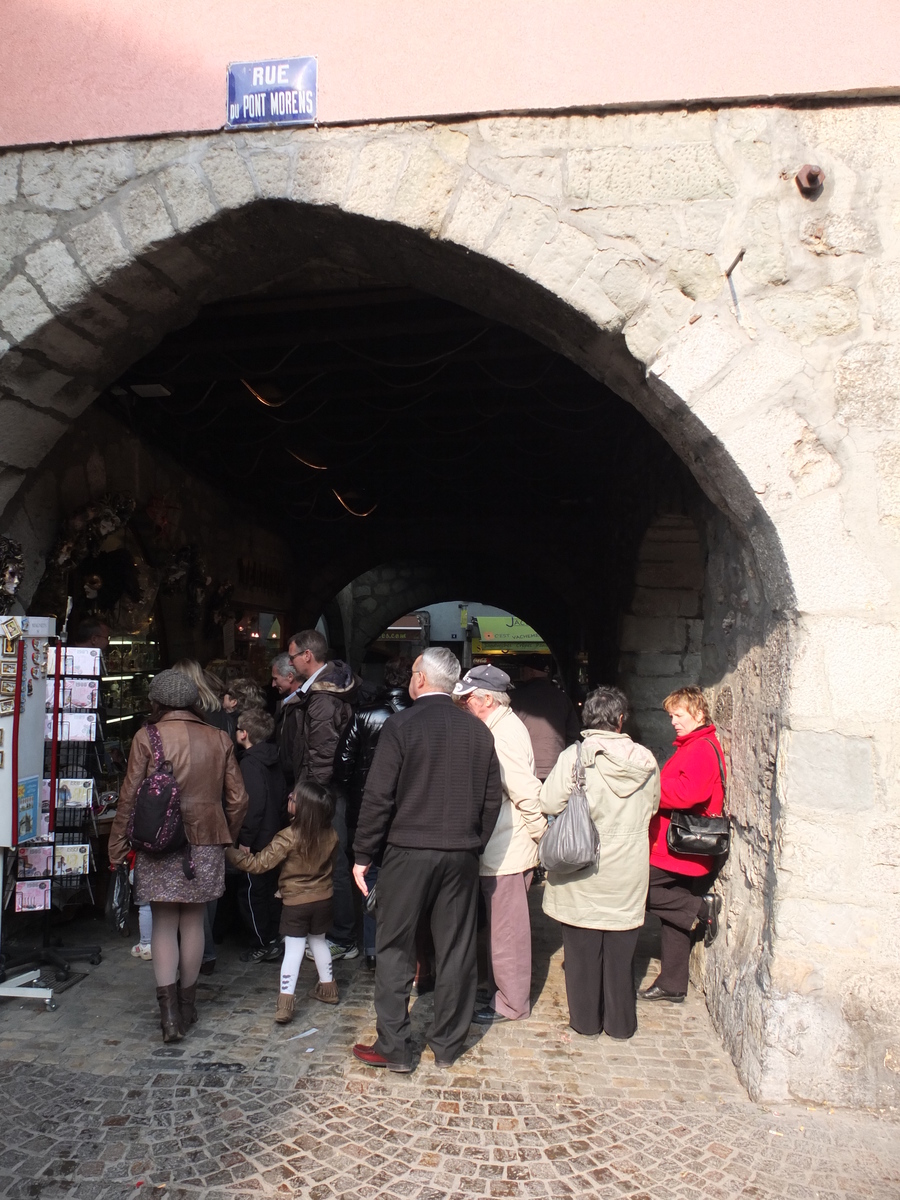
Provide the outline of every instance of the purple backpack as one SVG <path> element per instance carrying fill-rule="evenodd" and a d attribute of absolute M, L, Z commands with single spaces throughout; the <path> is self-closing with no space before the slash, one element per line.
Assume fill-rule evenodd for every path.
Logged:
<path fill-rule="evenodd" d="M 160 734 L 155 724 L 147 724 L 146 729 L 156 761 L 153 771 L 138 787 L 132 812 L 127 827 L 126 835 L 133 849 L 152 854 L 161 854 L 183 849 L 183 867 L 185 876 L 189 879 L 195 878 L 190 845 L 187 839 L 182 818 L 180 789 L 172 771 L 171 761 L 165 760 Z"/>

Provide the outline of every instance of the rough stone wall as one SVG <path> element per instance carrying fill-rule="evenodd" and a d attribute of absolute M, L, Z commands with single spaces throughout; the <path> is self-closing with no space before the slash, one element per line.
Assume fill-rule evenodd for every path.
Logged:
<path fill-rule="evenodd" d="M 900 1025 L 894 1002 L 900 962 L 900 805 L 896 714 L 900 709 L 900 219 L 899 108 L 892 102 L 797 109 L 754 105 L 711 111 L 513 118 L 192 137 L 6 153 L 0 166 L 0 505 L 19 505 L 23 482 L 103 385 L 207 300 L 320 277 L 333 269 L 424 288 L 516 325 L 568 355 L 637 406 L 678 451 L 712 502 L 744 536 L 760 596 L 759 632 L 716 682 L 731 690 L 735 719 L 731 756 L 740 819 L 760 848 L 734 856 L 729 897 L 730 934 L 710 957 L 709 1003 L 724 1025 L 726 1008 L 745 1021 L 738 1060 L 756 1094 L 874 1103 L 897 1095 Z M 804 161 L 824 166 L 827 183 L 816 197 L 801 197 L 793 176 Z M 770 948 L 751 983 L 749 949 L 761 941 Z M 773 827 L 754 825 L 774 789 Z M 747 956 L 729 960 L 747 929 Z M 743 611 L 724 600 L 719 622 Z M 47 548 L 34 528 L 29 552 Z M 731 986 L 745 1009 L 720 995 Z"/>
<path fill-rule="evenodd" d="M 664 697 L 676 688 L 700 682 L 704 573 L 704 557 L 697 526 L 690 516 L 673 514 L 657 516 L 649 527 L 638 550 L 634 592 L 628 613 L 623 616 L 620 637 L 620 684 L 630 700 L 636 738 L 651 749 L 662 764 L 672 754 L 672 725 L 660 705 Z"/>

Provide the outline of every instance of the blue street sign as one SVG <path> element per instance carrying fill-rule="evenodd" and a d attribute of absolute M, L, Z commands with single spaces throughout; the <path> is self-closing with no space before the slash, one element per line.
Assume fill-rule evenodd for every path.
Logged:
<path fill-rule="evenodd" d="M 315 122 L 317 105 L 317 60 L 313 56 L 253 62 L 230 63 L 228 68 L 227 105 L 226 128 L 261 126 L 309 124 Z"/>

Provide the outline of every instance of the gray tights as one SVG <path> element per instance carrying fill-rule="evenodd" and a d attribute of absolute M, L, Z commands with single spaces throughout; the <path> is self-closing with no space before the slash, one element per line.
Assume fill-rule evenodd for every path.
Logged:
<path fill-rule="evenodd" d="M 151 943 L 153 964 L 157 985 L 161 987 L 174 983 L 179 973 L 182 986 L 189 987 L 196 983 L 202 959 L 204 946 L 204 923 L 205 905 L 151 902 L 153 921 Z"/>

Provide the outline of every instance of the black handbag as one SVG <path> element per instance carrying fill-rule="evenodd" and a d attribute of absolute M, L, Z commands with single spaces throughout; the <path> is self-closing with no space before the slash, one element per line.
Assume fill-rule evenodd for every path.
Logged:
<path fill-rule="evenodd" d="M 673 855 L 703 855 L 723 858 L 728 855 L 730 848 L 730 824 L 727 816 L 706 816 L 687 810 L 672 810 L 670 814 L 670 821 L 667 833 L 667 847 Z M 712 740 L 704 738 L 713 747 L 719 766 L 724 798 L 726 786 L 724 764 L 718 749 Z"/>

